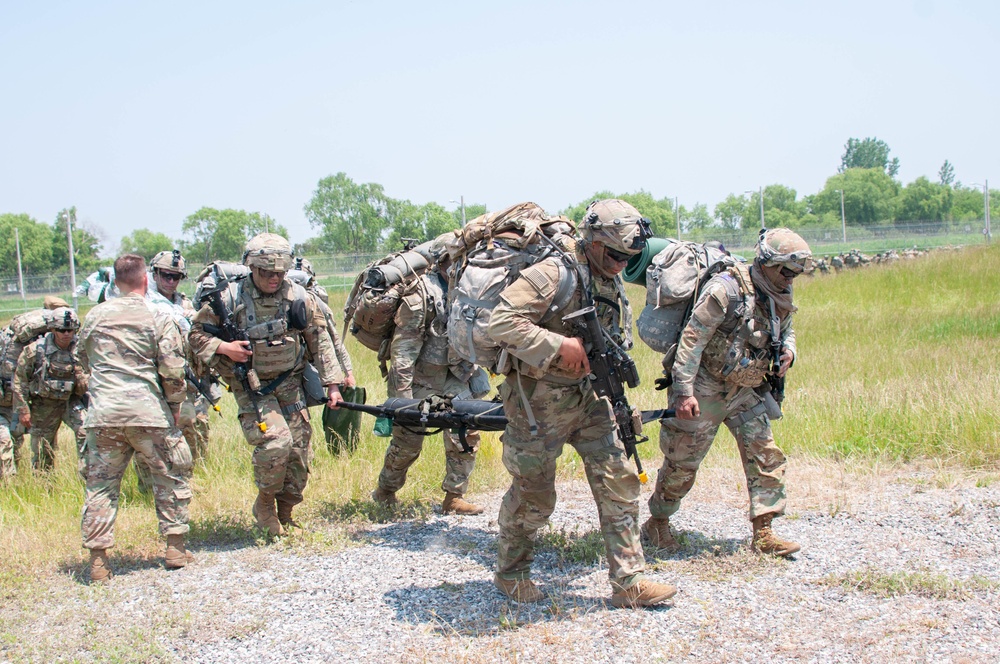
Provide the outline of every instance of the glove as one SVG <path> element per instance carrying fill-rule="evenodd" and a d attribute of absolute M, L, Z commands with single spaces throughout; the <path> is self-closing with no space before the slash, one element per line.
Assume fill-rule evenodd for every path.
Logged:
<path fill-rule="evenodd" d="M 654 382 L 656 391 L 661 391 L 667 389 L 672 383 L 672 377 L 670 376 L 658 378 Z"/>

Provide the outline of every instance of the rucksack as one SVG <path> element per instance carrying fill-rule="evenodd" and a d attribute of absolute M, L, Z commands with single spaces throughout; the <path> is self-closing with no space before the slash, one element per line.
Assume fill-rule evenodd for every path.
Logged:
<path fill-rule="evenodd" d="M 403 296 L 414 283 L 437 259 L 430 252 L 436 240 L 432 240 L 405 251 L 393 253 L 368 265 L 357 277 L 345 305 L 344 336 L 348 330 L 367 348 L 381 353 L 384 343 L 392 338 L 395 329 L 394 318 Z"/>
<path fill-rule="evenodd" d="M 462 261 L 455 260 L 456 270 L 451 279 L 449 319 L 448 323 L 450 348 L 457 356 L 496 373 L 501 348 L 487 333 L 492 311 L 500 301 L 500 293 L 517 279 L 523 269 L 557 253 L 557 247 L 570 254 L 574 253 L 573 224 L 567 217 L 547 216 L 535 203 L 521 203 L 499 212 L 476 218 L 455 235 L 462 243 L 448 250 L 453 260 L 461 255 Z M 575 292 L 578 281 L 576 272 L 560 260 L 559 285 L 547 318 L 567 307 Z"/>
<path fill-rule="evenodd" d="M 665 355 L 662 365 L 669 375 L 680 336 L 705 285 L 714 275 L 736 265 L 738 261 L 722 250 L 699 243 L 670 239 L 668 245 L 653 258 L 646 271 L 646 304 L 637 321 L 637 329 L 641 340 L 654 350 Z"/>
<path fill-rule="evenodd" d="M 24 348 L 47 331 L 51 315 L 50 310 L 40 309 L 23 313 L 12 319 L 6 331 L 0 335 L 0 379 L 4 384 L 6 390 L 13 378 L 16 370 L 17 363 Z"/>

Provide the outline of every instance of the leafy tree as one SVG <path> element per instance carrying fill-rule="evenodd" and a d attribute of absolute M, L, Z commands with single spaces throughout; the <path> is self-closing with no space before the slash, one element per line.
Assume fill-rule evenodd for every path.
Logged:
<path fill-rule="evenodd" d="M 930 182 L 926 177 L 921 176 L 904 188 L 900 195 L 897 215 L 897 219 L 901 221 L 941 221 L 949 219 L 951 215 L 953 192 L 949 185 Z"/>
<path fill-rule="evenodd" d="M 378 250 L 388 234 L 390 227 L 389 212 L 390 202 L 381 185 L 375 183 L 357 184 L 344 173 L 340 172 L 320 180 L 311 199 L 304 209 L 310 224 L 320 229 L 319 245 L 324 251 L 346 253 L 364 253 Z M 409 210 L 396 210 L 397 216 L 404 221 Z"/>
<path fill-rule="evenodd" d="M 247 241 L 254 236 L 267 230 L 287 238 L 288 233 L 286 228 L 276 223 L 268 215 L 244 210 L 226 209 L 220 210 L 204 207 L 185 219 L 182 225 L 182 232 L 192 239 L 181 243 L 181 249 L 189 260 L 209 263 L 215 260 L 237 261 L 241 259 Z"/>
<path fill-rule="evenodd" d="M 17 275 L 17 246 L 14 229 L 18 229 L 20 242 L 22 266 L 24 273 L 37 273 L 50 271 L 52 266 L 52 250 L 53 232 L 50 226 L 36 221 L 26 214 L 0 214 L 0 275 Z"/>
<path fill-rule="evenodd" d="M 730 194 L 725 200 L 715 206 L 714 211 L 714 216 L 721 228 L 731 231 L 742 229 L 747 225 L 747 219 L 753 218 L 753 211 L 745 197 Z"/>
<path fill-rule="evenodd" d="M 889 159 L 890 148 L 885 142 L 873 137 L 862 140 L 854 138 L 848 139 L 842 159 L 841 167 L 838 171 L 842 173 L 850 169 L 857 168 L 868 169 L 877 168 L 881 169 L 891 177 L 895 177 L 899 169 L 899 162 L 898 158 Z"/>
<path fill-rule="evenodd" d="M 714 222 L 713 218 L 709 213 L 705 204 L 697 203 L 694 207 L 689 210 L 685 206 L 681 206 L 679 211 L 683 229 L 685 233 L 702 231 L 712 226 Z"/>
<path fill-rule="evenodd" d="M 950 187 L 954 181 L 954 168 L 946 158 L 938 174 L 940 184 Z"/>
<path fill-rule="evenodd" d="M 812 213 L 821 217 L 828 212 L 839 219 L 841 211 L 841 194 L 836 190 L 843 190 L 845 217 L 848 225 L 870 225 L 888 222 L 895 219 L 896 202 L 899 191 L 899 184 L 883 170 L 879 168 L 851 168 L 827 179 L 824 189 L 810 199 Z"/>
<path fill-rule="evenodd" d="M 138 229 L 126 236 L 120 241 L 120 254 L 133 253 L 144 257 L 149 262 L 158 252 L 172 250 L 177 245 L 171 238 L 164 234 L 144 229 Z"/>
<path fill-rule="evenodd" d="M 73 229 L 74 264 L 77 271 L 84 272 L 95 270 L 101 265 L 102 261 L 99 256 L 102 246 L 96 234 L 77 222 L 76 208 L 73 206 L 58 213 L 53 224 L 51 269 L 55 271 L 68 270 L 69 264 L 67 232 L 67 220 L 69 220 Z"/>

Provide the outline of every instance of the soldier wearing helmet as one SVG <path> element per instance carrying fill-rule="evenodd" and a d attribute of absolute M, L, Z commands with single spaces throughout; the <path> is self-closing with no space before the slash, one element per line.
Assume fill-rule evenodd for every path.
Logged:
<path fill-rule="evenodd" d="M 793 280 L 812 267 L 812 253 L 803 238 L 786 228 L 762 229 L 753 263 L 748 267 L 741 263 L 713 277 L 704 288 L 681 335 L 670 375 L 669 401 L 676 410 L 677 418 L 661 420 L 660 447 L 664 458 L 649 505 L 652 517 L 643 525 L 643 534 L 659 549 L 673 550 L 679 547 L 670 529 L 669 519 L 679 508 L 682 499 L 693 486 L 698 468 L 709 449 L 721 424 L 725 423 L 739 445 L 750 498 L 749 516 L 752 522 L 752 548 L 762 553 L 788 557 L 800 549 L 799 544 L 779 538 L 771 528 L 772 518 L 784 514 L 786 458 L 774 441 L 769 420 L 780 416 L 780 395 L 772 395 L 770 383 L 784 376 L 797 355 L 793 325 Z"/>
<path fill-rule="evenodd" d="M 154 256 L 149 265 L 157 291 L 173 304 L 182 307 L 186 315 L 191 312 L 188 317 L 193 316 L 194 308 L 188 296 L 178 291 L 178 286 L 187 276 L 186 262 L 179 250 L 175 249 L 170 251 L 161 251 Z"/>
<path fill-rule="evenodd" d="M 87 377 L 75 357 L 76 335 L 80 327 L 80 321 L 75 311 L 64 306 L 53 310 L 48 318 L 48 333 L 26 346 L 19 359 L 13 380 L 13 408 L 21 423 L 31 436 L 32 465 L 37 470 L 47 471 L 53 467 L 57 434 L 60 424 L 64 422 L 75 434 L 78 453 L 83 449 L 86 437 L 82 422 L 85 414 L 82 398 L 87 389 Z M 83 473 L 85 458 L 78 454 L 78 470 Z"/>
<path fill-rule="evenodd" d="M 579 453 L 597 505 L 607 552 L 613 605 L 630 608 L 652 606 L 666 602 L 677 590 L 672 586 L 647 579 L 638 525 L 639 478 L 618 437 L 611 404 L 590 386 L 588 353 L 575 325 L 563 317 L 584 307 L 584 288 L 592 294 L 601 326 L 619 345 L 631 348 L 631 311 L 620 274 L 631 257 L 641 252 L 651 234 L 648 221 L 632 206 L 623 200 L 609 199 L 592 202 L 578 225 L 575 252 L 566 256 L 576 262 L 568 274 L 562 256 L 550 256 L 522 270 L 517 280 L 504 290 L 491 316 L 488 333 L 510 356 L 501 368 L 507 377 L 500 389 L 509 423 L 503 436 L 503 460 L 513 479 L 500 507 L 498 566 L 494 584 L 503 594 L 517 602 L 538 602 L 545 597 L 529 577 L 536 533 L 545 524 L 556 503 L 555 482 L 556 461 L 567 443 Z M 554 305 L 561 278 L 573 279 L 574 291 L 566 305 Z"/>
<path fill-rule="evenodd" d="M 308 360 L 314 364 L 327 391 L 328 405 L 334 409 L 342 399 L 338 387 L 344 380 L 323 315 L 314 297 L 285 277 L 294 263 L 288 240 L 276 234 L 266 233 L 255 236 L 247 244 L 242 262 L 252 270 L 250 277 L 234 284 L 222 295 L 235 325 L 246 332 L 249 341 L 224 341 L 206 332 L 205 324 L 218 325 L 220 320 L 207 303 L 196 315 L 190 336 L 192 349 L 203 362 L 217 369 L 232 387 L 239 409 L 239 420 L 247 442 L 253 446 L 253 468 L 258 494 L 253 510 L 258 526 L 273 536 L 284 534 L 284 526 L 296 526 L 291 509 L 303 500 L 303 492 L 308 478 L 312 429 L 305 398 L 304 371 Z M 251 378 L 245 387 L 234 373 L 234 363 L 247 363 Z"/>

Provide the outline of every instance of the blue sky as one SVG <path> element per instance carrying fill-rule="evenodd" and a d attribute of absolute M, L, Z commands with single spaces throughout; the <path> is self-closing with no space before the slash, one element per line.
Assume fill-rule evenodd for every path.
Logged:
<path fill-rule="evenodd" d="M 110 246 L 138 227 L 180 237 L 182 219 L 203 206 L 266 212 L 288 228 L 295 243 L 314 235 L 302 211 L 319 179 L 342 170 L 356 181 L 381 183 L 389 195 L 419 203 L 464 198 L 494 208 L 532 199 L 555 212 L 600 190 L 646 191 L 712 207 L 727 195 L 778 182 L 795 188 L 800 196 L 818 191 L 837 168 L 847 138 L 877 136 L 890 145 L 904 183 L 924 175 L 934 180 L 944 159 L 951 161 L 961 182 L 1000 181 L 996 36 L 1000 23 L 1000 2 L 627 2 L 126 2 L 0 2 L 0 212 L 25 212 L 48 223 L 62 207 L 77 205 L 80 219 L 103 230 Z"/>

